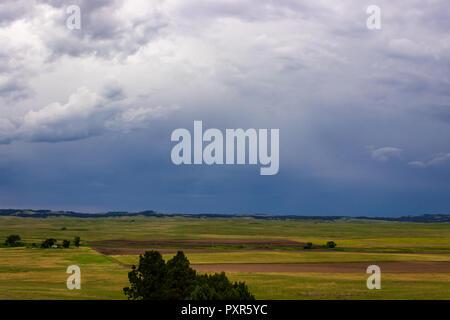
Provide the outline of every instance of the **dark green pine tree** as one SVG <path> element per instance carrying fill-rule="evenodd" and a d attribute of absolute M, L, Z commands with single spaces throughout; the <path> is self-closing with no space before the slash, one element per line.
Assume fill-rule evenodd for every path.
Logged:
<path fill-rule="evenodd" d="M 167 279 L 168 299 L 173 300 L 184 300 L 188 298 L 196 285 L 196 271 L 191 268 L 189 260 L 186 257 L 182 251 L 178 251 L 177 255 L 167 262 Z"/>
<path fill-rule="evenodd" d="M 163 300 L 167 299 L 167 285 L 166 281 L 167 273 L 166 265 L 160 253 L 156 251 L 151 251 L 139 256 L 139 263 L 138 267 L 134 266 L 132 267 L 132 271 L 129 272 L 128 276 L 131 286 L 123 289 L 129 300 Z"/>

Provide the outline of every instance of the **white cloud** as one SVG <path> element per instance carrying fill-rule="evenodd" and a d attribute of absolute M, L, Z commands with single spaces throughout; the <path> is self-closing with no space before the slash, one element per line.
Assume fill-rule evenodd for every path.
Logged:
<path fill-rule="evenodd" d="M 413 162 L 409 162 L 408 165 L 412 167 L 421 168 L 425 168 L 426 166 L 427 165 L 423 162 L 421 161 L 411 161 Z"/>
<path fill-rule="evenodd" d="M 381 162 L 385 162 L 393 158 L 400 158 L 401 155 L 403 150 L 399 148 L 393 147 L 386 147 L 376 148 L 372 146 L 367 147 L 373 159 Z"/>
<path fill-rule="evenodd" d="M 32 110 L 25 114 L 15 126 L 10 120 L 0 118 L 0 142 L 6 143 L 15 140 L 54 142 L 76 140 L 103 134 L 107 131 L 127 131 L 147 126 L 150 121 L 171 112 L 174 108 L 164 108 L 160 106 L 151 107 L 134 105 L 142 102 L 129 100 L 124 97 L 118 100 L 116 94 L 111 94 L 111 86 L 102 91 L 107 95 L 98 94 L 85 87 L 81 87 L 69 97 L 67 102 L 63 104 L 56 102 L 50 104 L 36 111 Z M 120 88 L 115 90 L 121 92 Z"/>
<path fill-rule="evenodd" d="M 441 153 L 434 155 L 430 160 L 426 161 L 414 161 L 407 163 L 412 167 L 425 168 L 434 166 L 438 166 L 447 162 L 450 161 L 450 153 Z"/>

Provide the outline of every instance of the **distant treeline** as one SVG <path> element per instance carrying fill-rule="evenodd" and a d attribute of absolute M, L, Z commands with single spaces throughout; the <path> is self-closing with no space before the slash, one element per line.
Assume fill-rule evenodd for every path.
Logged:
<path fill-rule="evenodd" d="M 333 221 L 343 219 L 377 220 L 382 221 L 409 222 L 431 223 L 434 222 L 450 222 L 450 214 L 426 214 L 415 216 L 389 217 L 373 217 L 361 216 L 357 217 L 341 216 L 314 216 L 290 215 L 241 214 L 165 214 L 150 210 L 139 212 L 117 212 L 95 213 L 84 213 L 69 211 L 35 210 L 13 209 L 0 209 L 0 216 L 13 216 L 35 218 L 62 217 L 87 218 L 131 217 L 143 216 L 148 217 L 157 217 L 161 218 L 166 217 L 206 218 L 241 218 L 245 217 L 263 220 L 304 220 Z"/>

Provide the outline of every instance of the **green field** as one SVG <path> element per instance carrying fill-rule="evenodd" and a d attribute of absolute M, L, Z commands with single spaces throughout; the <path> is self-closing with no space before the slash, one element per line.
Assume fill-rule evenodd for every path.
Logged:
<path fill-rule="evenodd" d="M 285 252 L 281 251 L 272 251 L 250 252 L 246 251 L 238 252 L 197 253 L 187 253 L 186 255 L 192 264 L 219 264 L 228 263 L 235 264 L 239 263 L 252 264 L 256 263 L 271 264 L 318 263 L 356 262 L 384 262 L 407 261 L 450 261 L 450 254 L 397 254 L 338 252 L 325 252 L 303 251 L 294 252 L 285 250 Z M 121 263 L 129 265 L 138 263 L 138 255 L 113 255 L 112 257 Z M 172 254 L 164 254 L 163 256 L 166 260 L 171 258 Z"/>
<path fill-rule="evenodd" d="M 0 299 L 125 299 L 121 289 L 127 285 L 127 265 L 137 263 L 137 255 L 105 256 L 90 248 L 89 242 L 104 240 L 170 239 L 285 239 L 322 245 L 331 240 L 339 244 L 336 250 L 293 250 L 289 248 L 263 251 L 237 250 L 230 252 L 217 251 L 197 253 L 187 253 L 192 264 L 239 263 L 314 263 L 412 261 L 450 261 L 450 225 L 446 223 L 407 223 L 357 220 L 321 221 L 272 221 L 247 218 L 185 218 L 177 217 L 155 218 L 151 217 L 91 218 L 36 218 L 0 217 L 0 239 L 1 243 L 9 234 L 19 234 L 26 245 L 38 244 L 46 238 L 56 238 L 60 242 L 64 239 L 72 240 L 76 235 L 82 238 L 82 247 L 65 249 L 13 248 L 0 247 Z M 382 290 L 367 290 L 366 285 L 367 274 L 272 273 L 234 272 L 228 274 L 232 280 L 246 281 L 257 299 L 450 299 L 450 270 L 446 273 L 382 274 Z M 66 288 L 67 266 L 77 264 L 82 272 L 82 290 L 70 290 Z M 164 254 L 165 259 L 170 258 L 171 254 Z"/>

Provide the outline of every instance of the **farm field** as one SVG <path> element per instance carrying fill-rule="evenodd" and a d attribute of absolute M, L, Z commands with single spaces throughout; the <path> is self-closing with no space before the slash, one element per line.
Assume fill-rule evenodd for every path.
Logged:
<path fill-rule="evenodd" d="M 19 234 L 27 247 L 12 248 L 0 247 L 0 299 L 125 299 L 121 289 L 128 285 L 127 274 L 130 265 L 137 263 L 139 253 L 152 249 L 162 251 L 164 259 L 169 259 L 179 249 L 184 250 L 194 268 L 201 272 L 226 271 L 232 281 L 245 281 L 257 299 L 450 299 L 450 225 L 446 223 L 417 223 L 374 221 L 343 219 L 335 221 L 314 221 L 258 220 L 250 218 L 197 218 L 165 217 L 71 218 L 67 217 L 29 218 L 7 216 L 0 218 L 0 240 L 2 244 L 9 234 Z M 81 248 L 43 249 L 30 246 L 48 238 L 56 238 L 60 244 L 63 239 L 73 240 L 75 236 L 81 236 Z M 367 275 L 364 270 L 371 264 L 379 264 L 382 270 L 382 290 L 368 290 L 366 286 Z M 66 285 L 66 270 L 69 265 L 79 265 L 82 275 L 82 290 L 67 290 Z M 323 246 L 328 241 L 337 242 L 337 249 L 328 249 Z M 314 249 L 303 249 L 306 242 L 313 242 Z"/>

